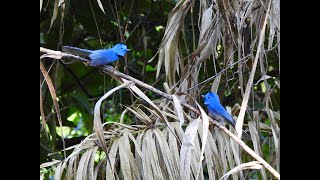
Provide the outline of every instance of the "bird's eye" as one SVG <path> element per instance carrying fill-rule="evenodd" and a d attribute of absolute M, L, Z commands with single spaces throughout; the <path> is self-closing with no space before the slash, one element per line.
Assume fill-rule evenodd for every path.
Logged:
<path fill-rule="evenodd" d="M 211 97 L 206 97 L 209 99 Z"/>

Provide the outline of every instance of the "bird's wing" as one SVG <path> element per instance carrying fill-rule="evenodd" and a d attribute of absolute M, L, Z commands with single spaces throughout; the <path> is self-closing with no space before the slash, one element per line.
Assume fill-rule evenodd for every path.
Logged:
<path fill-rule="evenodd" d="M 214 110 L 212 111 L 216 111 L 214 112 L 224 117 L 228 122 L 229 123 L 233 125 L 235 125 L 235 122 L 232 117 L 221 104 L 214 104 L 212 109 Z"/>
<path fill-rule="evenodd" d="M 62 49 L 63 52 L 67 52 L 72 54 L 75 55 L 79 55 L 88 56 L 94 51 L 90 50 L 84 49 L 68 46 L 63 46 Z"/>
<path fill-rule="evenodd" d="M 212 106 L 211 105 L 209 106 L 208 107 L 209 112 L 212 116 L 218 120 L 222 117 L 230 124 L 235 128 L 235 122 L 231 116 L 225 109 L 221 104 L 216 104 Z M 249 139 L 251 138 L 250 135 L 249 135 L 243 130 L 242 129 L 242 134 L 244 138 Z"/>
<path fill-rule="evenodd" d="M 107 50 L 97 50 L 93 52 L 93 53 L 89 55 L 90 59 L 91 59 L 90 66 L 98 66 L 111 63 L 119 59 L 119 58 L 114 52 L 109 49 Z"/>

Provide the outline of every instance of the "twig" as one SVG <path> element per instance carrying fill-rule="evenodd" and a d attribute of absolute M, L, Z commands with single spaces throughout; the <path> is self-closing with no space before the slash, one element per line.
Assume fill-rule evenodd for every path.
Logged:
<path fill-rule="evenodd" d="M 267 169 L 278 179 L 280 179 L 280 174 L 271 166 L 263 159 L 257 154 L 240 139 L 226 128 L 220 125 L 220 124 L 209 117 L 210 122 L 215 125 L 220 127 L 220 129 L 234 140 L 240 146 L 249 154 L 258 161 Z M 105 65 L 103 66 L 102 67 L 102 71 L 112 76 L 113 77 L 115 76 L 123 78 L 129 80 L 133 82 L 137 85 L 147 89 L 154 92 L 168 99 L 172 100 L 172 97 L 168 94 L 161 91 L 143 82 L 132 77 L 122 73 L 118 71 L 114 68 L 111 66 Z M 40 47 L 40 52 L 48 53 L 52 53 L 58 54 L 63 57 L 71 57 L 70 54 L 62 53 L 58 51 L 54 51 Z M 182 105 L 192 111 L 199 115 L 201 115 L 200 111 L 194 107 L 184 102 L 180 101 L 181 105 Z M 82 58 L 80 60 L 78 56 L 77 56 L 73 56 L 73 58 L 83 61 Z"/>

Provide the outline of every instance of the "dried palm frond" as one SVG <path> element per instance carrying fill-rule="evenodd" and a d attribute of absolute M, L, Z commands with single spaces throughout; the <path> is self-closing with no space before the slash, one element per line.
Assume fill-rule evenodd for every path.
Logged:
<path fill-rule="evenodd" d="M 124 113 L 134 113 L 136 117 L 140 118 L 142 123 L 139 127 L 133 124 L 127 125 L 115 122 L 101 123 L 96 123 L 95 133 L 91 134 L 79 144 L 69 148 L 72 152 L 65 160 L 59 161 L 55 160 L 52 162 L 41 165 L 40 168 L 51 166 L 55 167 L 55 179 L 61 179 L 160 179 L 204 179 L 207 175 L 211 179 L 215 179 L 231 174 L 234 179 L 244 179 L 243 170 L 252 168 L 242 164 L 242 160 L 244 156 L 238 145 L 225 134 L 216 127 L 209 127 L 207 116 L 203 109 L 199 105 L 202 115 L 195 119 L 191 117 L 181 108 L 179 113 L 184 113 L 179 115 L 175 104 L 173 100 L 168 105 L 166 111 L 160 110 L 159 107 L 145 96 L 141 99 L 144 99 L 151 105 L 151 109 L 141 104 L 136 104 L 130 107 L 125 107 L 129 110 Z M 111 90 L 97 102 L 95 111 L 100 111 L 101 101 L 117 90 L 124 87 L 132 89 L 137 94 L 141 91 L 128 80 L 121 85 Z M 186 127 L 178 121 L 182 120 L 177 116 L 183 116 L 183 119 L 190 121 Z M 113 124 L 113 128 L 108 130 L 103 129 L 106 124 Z M 253 141 L 259 142 L 254 132 L 252 130 Z M 249 126 L 251 131 L 254 126 L 250 123 Z M 238 169 L 230 171 L 227 175 L 229 170 L 236 167 Z M 149 111 L 148 115 L 144 112 Z M 103 149 L 103 142 L 105 146 Z"/>

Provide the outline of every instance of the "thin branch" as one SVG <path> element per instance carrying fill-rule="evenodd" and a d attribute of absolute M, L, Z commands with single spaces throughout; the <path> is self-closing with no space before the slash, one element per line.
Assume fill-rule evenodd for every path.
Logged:
<path fill-rule="evenodd" d="M 216 74 L 203 81 L 200 83 L 199 83 L 196 85 L 184 91 L 185 92 L 186 92 L 196 87 L 209 81 L 213 79 L 222 73 L 228 70 L 229 69 L 230 69 L 235 65 L 239 63 L 241 63 L 240 66 L 244 65 L 243 64 L 242 61 L 248 60 L 247 59 L 250 55 L 250 54 L 246 56 L 232 64 L 227 67 Z"/>

